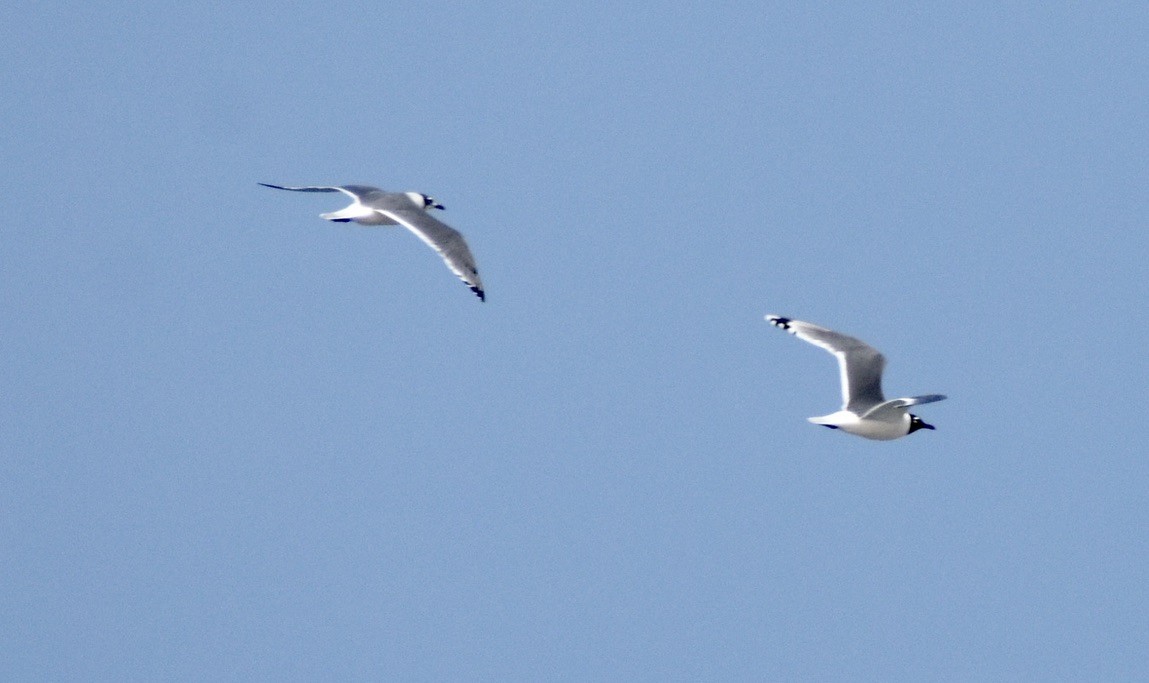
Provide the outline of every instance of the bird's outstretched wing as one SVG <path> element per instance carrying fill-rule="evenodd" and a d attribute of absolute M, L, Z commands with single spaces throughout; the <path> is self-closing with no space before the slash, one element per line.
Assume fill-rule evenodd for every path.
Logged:
<path fill-rule="evenodd" d="M 344 186 L 282 186 L 264 183 L 257 183 L 260 185 L 271 188 L 291 191 L 308 192 L 339 192 L 348 196 L 357 201 L 362 201 L 370 194 L 374 192 L 383 192 L 376 187 L 354 185 Z"/>
<path fill-rule="evenodd" d="M 765 319 L 773 325 L 833 354 L 838 360 L 843 401 L 842 409 L 859 415 L 884 402 L 881 386 L 881 377 L 885 363 L 885 357 L 874 348 L 855 338 L 810 323 L 774 315 L 767 315 Z"/>
<path fill-rule="evenodd" d="M 392 219 L 407 228 L 433 249 L 440 254 L 446 264 L 481 300 L 485 301 L 485 294 L 474 258 L 462 234 L 420 209 L 377 209 L 380 213 Z"/>
<path fill-rule="evenodd" d="M 911 406 L 935 402 L 948 398 L 944 395 L 932 394 L 920 396 L 905 398 L 892 399 L 871 408 L 865 413 L 860 416 L 862 419 L 877 418 L 886 411 L 896 409 L 903 409 Z"/>

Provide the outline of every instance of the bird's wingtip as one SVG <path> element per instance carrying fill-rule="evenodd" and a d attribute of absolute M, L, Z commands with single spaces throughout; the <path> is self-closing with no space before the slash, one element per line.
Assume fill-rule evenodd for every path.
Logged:
<path fill-rule="evenodd" d="M 772 325 L 789 332 L 790 328 L 791 319 L 782 316 L 771 314 L 765 315 L 765 320 Z"/>

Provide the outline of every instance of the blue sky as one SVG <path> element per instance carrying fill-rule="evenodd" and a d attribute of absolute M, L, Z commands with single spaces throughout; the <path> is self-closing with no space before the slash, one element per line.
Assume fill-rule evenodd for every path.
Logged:
<path fill-rule="evenodd" d="M 11 680 L 814 680 L 1133 679 L 1149 677 L 1149 477 L 1144 430 L 1149 129 L 1149 11 L 1141 4 L 964 3 L 954 8 L 878 3 L 585 3 L 577 8 L 524 3 L 267 3 L 146 6 L 15 1 L 0 11 L 7 230 L 0 260 L 0 548 L 0 677 Z M 867 442 L 805 423 L 839 405 L 832 358 L 766 325 L 764 313 L 790 315 L 857 335 L 886 352 L 888 394 L 946 393 L 951 399 L 917 411 L 939 429 L 889 443 Z M 316 214 L 342 207 L 341 197 L 269 191 L 257 184 L 364 184 L 433 194 L 476 253 L 489 298 L 482 304 L 410 233 L 325 223 Z"/>

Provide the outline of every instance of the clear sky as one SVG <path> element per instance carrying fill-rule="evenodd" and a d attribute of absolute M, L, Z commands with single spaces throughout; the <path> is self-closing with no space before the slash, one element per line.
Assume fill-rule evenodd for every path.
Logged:
<path fill-rule="evenodd" d="M 1149 8 L 1143 3 L 544 3 L 203 3 L 13 2 L 0 9 L 0 178 L 8 193 L 0 273 L 0 675 L 3 680 L 1128 680 L 1149 678 L 1149 463 L 1145 438 L 1149 283 Z M 888 355 L 887 395 L 948 394 L 917 412 L 938 429 L 873 443 L 806 423 L 840 404 L 833 358 L 765 324 L 764 313 L 786 314 L 859 336 Z M 481 304 L 413 234 L 322 221 L 344 198 L 270 191 L 257 184 L 362 184 L 434 194 L 476 254 L 489 299 Z"/>

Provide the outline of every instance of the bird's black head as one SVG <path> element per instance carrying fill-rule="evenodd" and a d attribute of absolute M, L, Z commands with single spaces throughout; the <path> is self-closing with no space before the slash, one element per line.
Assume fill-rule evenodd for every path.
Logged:
<path fill-rule="evenodd" d="M 910 414 L 911 420 L 910 426 L 907 434 L 911 434 L 920 429 L 936 430 L 934 426 L 924 422 L 920 417 Z"/>
<path fill-rule="evenodd" d="M 423 199 L 425 208 L 433 208 L 441 210 L 445 210 L 444 206 L 436 202 L 434 198 L 425 194 L 422 194 Z"/>

